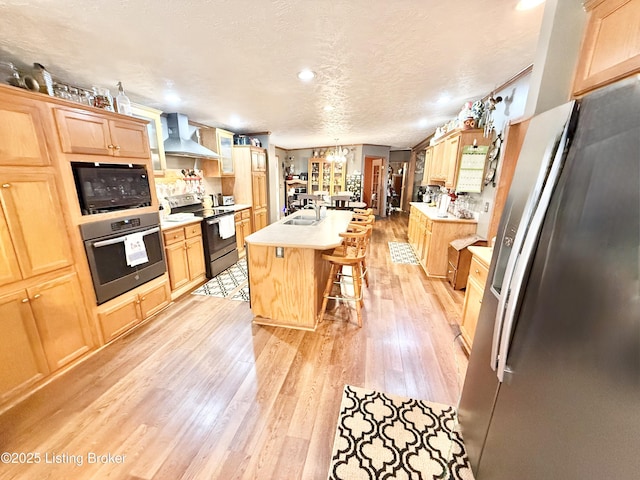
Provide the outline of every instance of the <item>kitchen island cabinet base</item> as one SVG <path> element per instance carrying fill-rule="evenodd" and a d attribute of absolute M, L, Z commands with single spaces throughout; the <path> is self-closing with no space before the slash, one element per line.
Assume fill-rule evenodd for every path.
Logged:
<path fill-rule="evenodd" d="M 283 247 L 282 257 L 276 257 L 276 245 L 249 245 L 247 252 L 251 306 L 255 324 L 293 328 L 313 331 L 316 329 L 322 300 L 323 289 L 328 277 L 330 268 L 327 262 L 321 256 L 328 251 L 305 248 Z"/>

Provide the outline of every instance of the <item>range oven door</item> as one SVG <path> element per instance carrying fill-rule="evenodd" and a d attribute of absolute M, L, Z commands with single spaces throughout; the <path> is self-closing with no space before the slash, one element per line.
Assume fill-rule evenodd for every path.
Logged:
<path fill-rule="evenodd" d="M 205 264 L 208 278 L 212 278 L 238 261 L 238 256 L 235 229 L 234 215 L 232 211 L 227 214 L 212 218 L 206 219 L 203 224 L 203 236 L 205 251 Z M 220 224 L 223 220 L 228 222 L 229 217 L 233 222 L 234 234 L 223 239 L 220 230 Z"/>
<path fill-rule="evenodd" d="M 108 220 L 82 225 L 81 229 L 98 305 L 106 302 L 165 273 L 166 265 L 158 214 L 145 214 L 120 220 Z M 126 236 L 134 233 L 142 233 L 143 239 L 148 261 L 136 266 L 128 266 L 125 251 Z"/>

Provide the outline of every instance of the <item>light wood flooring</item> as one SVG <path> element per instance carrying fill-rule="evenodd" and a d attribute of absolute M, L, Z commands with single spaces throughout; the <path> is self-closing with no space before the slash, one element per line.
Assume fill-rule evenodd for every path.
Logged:
<path fill-rule="evenodd" d="M 0 417 L 0 452 L 39 453 L 40 464 L 0 464 L 0 479 L 282 479 L 326 479 L 341 396 L 345 384 L 456 406 L 467 365 L 453 326 L 460 314 L 464 293 L 453 291 L 445 281 L 428 279 L 420 266 L 391 264 L 387 241 L 406 241 L 408 215 L 395 212 L 391 218 L 376 221 L 369 263 L 370 287 L 366 290 L 362 329 L 355 324 L 355 315 L 341 306 L 313 332 L 253 325 L 248 303 L 188 294 L 147 324 L 118 340 Z M 89 463 L 89 454 L 112 455 L 110 463 Z"/>

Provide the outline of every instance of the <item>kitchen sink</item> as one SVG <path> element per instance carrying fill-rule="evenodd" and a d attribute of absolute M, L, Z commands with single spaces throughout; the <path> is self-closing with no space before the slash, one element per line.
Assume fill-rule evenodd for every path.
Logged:
<path fill-rule="evenodd" d="M 317 224 L 322 220 L 315 220 L 315 218 L 311 217 L 296 217 L 283 222 L 284 226 L 285 225 L 312 226 Z"/>

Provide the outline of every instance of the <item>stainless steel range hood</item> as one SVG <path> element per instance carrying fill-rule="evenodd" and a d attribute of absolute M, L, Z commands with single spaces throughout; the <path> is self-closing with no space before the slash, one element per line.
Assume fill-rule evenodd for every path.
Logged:
<path fill-rule="evenodd" d="M 166 130 L 169 136 L 165 139 L 164 144 L 165 153 L 169 155 L 196 158 L 203 158 L 216 159 L 220 157 L 219 155 L 191 139 L 192 136 L 186 115 L 177 113 L 169 113 L 163 119 L 163 127 L 166 120 Z"/>

